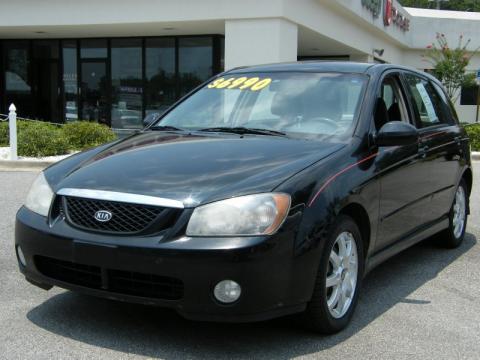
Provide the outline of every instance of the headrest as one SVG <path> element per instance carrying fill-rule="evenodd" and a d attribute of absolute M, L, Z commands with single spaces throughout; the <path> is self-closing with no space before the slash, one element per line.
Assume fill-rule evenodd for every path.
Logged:
<path fill-rule="evenodd" d="M 282 117 L 287 116 L 295 116 L 300 115 L 301 111 L 301 102 L 300 104 L 301 98 L 297 95 L 290 94 L 283 92 L 277 92 L 274 96 L 272 100 L 271 107 L 271 113 L 278 116 Z"/>
<path fill-rule="evenodd" d="M 401 121 L 401 115 L 400 108 L 398 104 L 399 103 L 394 103 L 389 107 L 388 111 L 389 121 Z"/>

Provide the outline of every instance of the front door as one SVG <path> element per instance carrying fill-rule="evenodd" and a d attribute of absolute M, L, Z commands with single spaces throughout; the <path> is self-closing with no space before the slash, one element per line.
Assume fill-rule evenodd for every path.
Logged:
<path fill-rule="evenodd" d="M 107 95 L 108 93 L 107 68 L 106 61 L 102 60 L 97 60 L 93 61 L 81 61 L 81 103 L 80 114 L 82 120 L 96 121 L 97 122 L 109 125 L 109 111 Z"/>
<path fill-rule="evenodd" d="M 379 219 L 376 246 L 376 250 L 379 251 L 400 240 L 420 227 L 425 223 L 424 211 L 428 208 L 430 188 L 429 174 L 425 174 L 423 165 L 418 153 L 418 144 L 379 148 L 376 160 L 376 165 L 380 180 Z M 377 132 L 386 121 L 401 121 L 414 124 L 414 116 L 409 109 L 405 92 L 398 73 L 393 73 L 384 77 L 379 94 L 379 101 L 381 106 L 378 106 L 380 113 L 375 115 L 375 125 Z"/>

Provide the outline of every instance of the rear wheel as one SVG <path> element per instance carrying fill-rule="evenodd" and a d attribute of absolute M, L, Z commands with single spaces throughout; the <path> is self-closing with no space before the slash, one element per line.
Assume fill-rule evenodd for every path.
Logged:
<path fill-rule="evenodd" d="M 313 295 L 304 314 L 304 320 L 309 327 L 318 332 L 328 334 L 338 332 L 349 323 L 358 299 L 358 293 L 363 275 L 364 262 L 363 257 L 363 244 L 360 232 L 355 222 L 349 217 L 340 215 L 329 236 L 323 252 L 321 258 Z"/>
<path fill-rule="evenodd" d="M 441 233 L 441 239 L 442 245 L 448 248 L 455 248 L 461 245 L 464 238 L 467 223 L 468 205 L 468 190 L 465 181 L 462 179 L 456 190 L 454 199 L 449 216 L 449 228 Z"/>

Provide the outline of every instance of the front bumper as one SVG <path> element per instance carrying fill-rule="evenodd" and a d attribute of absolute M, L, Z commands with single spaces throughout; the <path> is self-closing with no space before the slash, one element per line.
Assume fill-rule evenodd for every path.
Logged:
<path fill-rule="evenodd" d="M 18 211 L 16 223 L 16 246 L 20 246 L 25 256 L 26 266 L 19 264 L 20 270 L 31 283 L 44 288 L 56 286 L 97 296 L 118 300 L 173 308 L 186 318 L 198 320 L 239 322 L 263 320 L 304 310 L 311 295 L 313 284 L 310 276 L 305 276 L 305 259 L 293 257 L 294 229 L 298 224 L 286 224 L 276 235 L 268 237 L 209 238 L 194 238 L 182 237 L 163 242 L 161 236 L 133 237 L 99 235 L 78 230 L 61 220 L 51 228 L 45 219 L 23 207 Z M 155 298 L 112 289 L 109 280 L 111 271 L 164 277 L 179 280 L 182 285 L 182 296 L 175 299 Z M 101 286 L 87 286 L 46 275 L 37 261 L 41 257 L 100 269 Z M 226 279 L 234 280 L 242 286 L 242 295 L 238 301 L 229 305 L 220 304 L 213 298 L 213 289 L 218 282 Z"/>

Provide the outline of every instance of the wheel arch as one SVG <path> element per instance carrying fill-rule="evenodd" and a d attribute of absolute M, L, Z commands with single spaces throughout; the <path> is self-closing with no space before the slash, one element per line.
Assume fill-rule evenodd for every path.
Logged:
<path fill-rule="evenodd" d="M 468 189 L 467 188 L 469 197 L 470 195 L 472 190 L 473 182 L 473 174 L 471 168 L 467 167 L 469 168 L 466 168 L 462 175 L 462 179 L 464 179 L 467 185 Z"/>
<path fill-rule="evenodd" d="M 338 214 L 342 214 L 351 217 L 355 222 L 359 228 L 362 237 L 364 249 L 364 257 L 366 258 L 370 247 L 371 241 L 371 229 L 370 218 L 367 211 L 361 204 L 357 203 L 349 203 L 340 210 Z"/>

